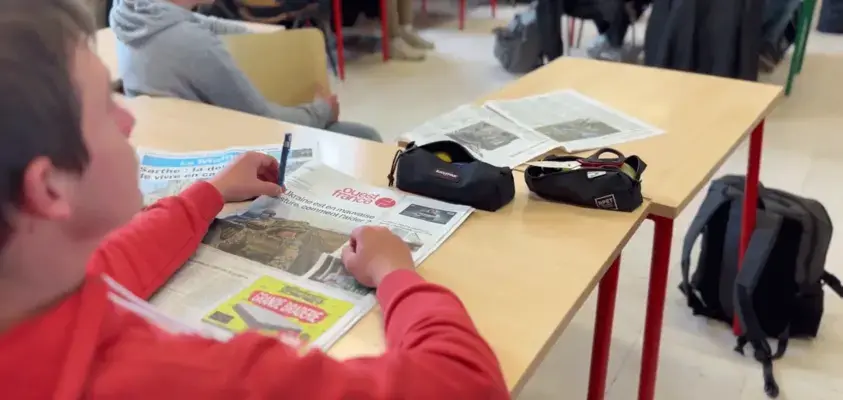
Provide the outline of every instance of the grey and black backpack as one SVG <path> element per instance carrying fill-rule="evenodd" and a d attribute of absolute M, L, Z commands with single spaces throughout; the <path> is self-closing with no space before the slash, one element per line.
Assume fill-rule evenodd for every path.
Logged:
<path fill-rule="evenodd" d="M 494 55 L 506 71 L 520 74 L 527 73 L 543 65 L 543 54 L 541 44 L 541 38 L 536 15 L 536 3 L 532 2 L 528 9 L 516 15 L 506 27 L 495 28 L 493 32 L 495 36 Z"/>
<path fill-rule="evenodd" d="M 824 285 L 843 297 L 843 287 L 837 278 L 825 270 L 825 261 L 832 234 L 832 222 L 824 207 L 817 201 L 759 185 L 756 227 L 750 239 L 742 264 L 738 266 L 738 253 L 745 180 L 744 176 L 726 176 L 712 182 L 705 198 L 685 237 L 681 259 L 682 279 L 680 286 L 693 313 L 730 324 L 736 316 L 742 332 L 735 350 L 742 354 L 745 344 L 751 344 L 755 359 L 763 365 L 764 389 L 770 398 L 778 397 L 779 389 L 773 375 L 772 361 L 781 357 L 786 350 L 789 338 L 812 338 L 817 335 L 823 313 Z M 696 270 L 690 274 L 691 249 L 701 234 L 701 249 Z M 774 353 L 767 338 L 779 339 Z"/>

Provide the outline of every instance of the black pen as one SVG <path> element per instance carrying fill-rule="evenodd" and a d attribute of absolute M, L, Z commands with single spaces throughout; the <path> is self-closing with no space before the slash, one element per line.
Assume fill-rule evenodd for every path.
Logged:
<path fill-rule="evenodd" d="M 284 186 L 285 178 L 285 174 L 286 166 L 291 146 L 292 138 L 292 133 L 287 133 L 284 135 L 284 139 L 279 166 L 279 171 L 278 182 L 279 186 Z"/>

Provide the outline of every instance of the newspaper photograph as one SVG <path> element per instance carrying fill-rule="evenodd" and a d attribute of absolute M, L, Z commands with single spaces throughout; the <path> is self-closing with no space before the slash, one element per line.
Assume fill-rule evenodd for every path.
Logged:
<path fill-rule="evenodd" d="M 442 244 L 462 224 L 472 211 L 470 207 L 451 204 L 362 183 L 316 161 L 304 164 L 287 182 L 287 192 L 276 198 L 265 196 L 258 198 L 246 209 L 213 222 L 199 250 L 192 258 L 153 299 L 153 303 L 173 318 L 192 321 L 203 321 L 215 337 L 224 337 L 249 329 L 288 339 L 293 338 L 303 345 L 328 348 L 373 307 L 376 302 L 371 289 L 360 284 L 346 270 L 341 257 L 342 249 L 347 246 L 352 230 L 363 225 L 384 226 L 404 240 L 411 249 L 414 261 L 418 265 Z"/>
<path fill-rule="evenodd" d="M 144 204 L 149 205 L 162 198 L 178 194 L 188 186 L 197 181 L 211 178 L 233 161 L 236 157 L 245 152 L 254 151 L 268 154 L 279 160 L 281 159 L 282 144 L 257 147 L 244 147 L 230 148 L 218 151 L 206 152 L 172 153 L 146 149 L 138 149 L 138 153 L 140 177 L 140 186 L 143 197 Z M 295 139 L 289 154 L 285 174 L 291 174 L 307 162 L 317 157 L 318 153 L 318 145 L 314 143 L 309 144 L 305 147 L 296 147 Z"/>
<path fill-rule="evenodd" d="M 545 136 L 570 153 L 605 147 L 662 134 L 664 131 L 609 107 L 574 90 L 563 90 L 519 99 L 490 101 L 485 103 L 485 107 L 499 114 L 524 128 L 531 130 Z"/>
<path fill-rule="evenodd" d="M 454 141 L 466 148 L 477 159 L 496 166 L 514 168 L 555 148 L 559 145 L 545 136 L 524 128 L 502 117 L 495 112 L 485 108 L 469 105 L 464 105 L 450 112 L 435 118 L 402 135 L 402 139 L 408 142 L 412 141 L 419 145 L 440 141 Z"/>

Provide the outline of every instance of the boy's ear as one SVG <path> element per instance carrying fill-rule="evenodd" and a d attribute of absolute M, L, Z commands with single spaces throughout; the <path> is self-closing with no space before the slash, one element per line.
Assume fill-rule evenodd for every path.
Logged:
<path fill-rule="evenodd" d="M 63 220 L 69 218 L 71 209 L 72 182 L 68 174 L 55 167 L 47 157 L 38 157 L 29 163 L 24 172 L 21 187 L 19 207 L 23 212 L 45 219 L 56 220 Z"/>

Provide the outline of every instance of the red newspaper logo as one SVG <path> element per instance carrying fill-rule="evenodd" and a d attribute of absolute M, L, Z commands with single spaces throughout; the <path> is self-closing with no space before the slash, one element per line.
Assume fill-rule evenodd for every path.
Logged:
<path fill-rule="evenodd" d="M 363 204 L 371 204 L 373 203 L 379 207 L 386 208 L 392 207 L 396 204 L 395 200 L 387 197 L 379 197 L 379 195 L 375 193 L 367 193 L 351 188 L 345 188 L 343 189 L 335 190 L 332 195 L 333 197 L 352 202 Z"/>
<path fill-rule="evenodd" d="M 287 297 L 283 297 L 275 294 L 263 291 L 253 291 L 249 297 L 250 302 L 288 318 L 294 318 L 304 323 L 313 324 L 321 322 L 326 316 L 326 312 L 320 309 L 305 303 L 300 302 Z"/>

